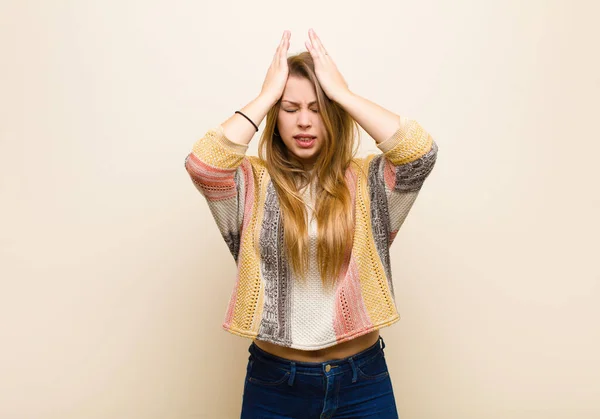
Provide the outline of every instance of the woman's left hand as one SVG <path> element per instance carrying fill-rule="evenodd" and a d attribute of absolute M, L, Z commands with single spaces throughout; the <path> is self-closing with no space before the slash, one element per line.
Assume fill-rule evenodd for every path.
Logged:
<path fill-rule="evenodd" d="M 305 44 L 313 59 L 315 67 L 315 72 L 321 86 L 327 96 L 336 102 L 339 96 L 345 93 L 349 92 L 348 86 L 332 59 L 328 54 L 314 30 L 310 28 L 309 33 L 309 40 Z"/>

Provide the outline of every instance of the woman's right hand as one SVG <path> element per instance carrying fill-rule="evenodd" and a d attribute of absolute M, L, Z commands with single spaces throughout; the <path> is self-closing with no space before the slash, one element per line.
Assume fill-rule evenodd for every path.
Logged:
<path fill-rule="evenodd" d="M 240 110 L 257 125 L 260 125 L 270 109 L 275 105 L 282 95 L 286 85 L 289 71 L 287 61 L 287 52 L 289 47 L 290 31 L 285 30 L 272 62 L 269 68 L 259 96 Z M 221 124 L 223 128 L 225 136 L 233 142 L 245 145 L 249 144 L 256 132 L 254 125 L 249 122 L 243 116 L 234 113 L 226 121 Z"/>
<path fill-rule="evenodd" d="M 269 68 L 261 90 L 260 95 L 269 98 L 274 105 L 282 96 L 288 77 L 289 71 L 287 61 L 287 53 L 290 44 L 289 40 L 291 36 L 291 31 L 285 30 L 279 45 L 276 51 L 272 62 Z"/>

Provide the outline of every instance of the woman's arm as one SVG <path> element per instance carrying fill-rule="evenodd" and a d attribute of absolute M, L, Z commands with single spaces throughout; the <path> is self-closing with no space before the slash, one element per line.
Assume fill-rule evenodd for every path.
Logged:
<path fill-rule="evenodd" d="M 353 93 L 349 89 L 337 95 L 335 101 L 340 104 L 367 133 L 379 144 L 383 142 L 389 138 L 401 128 L 405 128 L 407 120 L 392 112 L 364 98 Z"/>
<path fill-rule="evenodd" d="M 220 125 L 210 130 L 194 144 L 192 150 L 185 158 L 185 167 L 197 189 L 206 199 L 221 233 L 229 247 L 233 257 L 237 260 L 243 226 L 249 206 L 253 201 L 254 193 L 253 169 L 250 160 L 245 156 L 249 143 L 256 131 L 255 127 L 241 115 L 235 114 Z M 240 110 L 258 126 L 272 105 L 276 103 L 283 91 L 288 72 L 286 53 L 289 46 L 290 31 L 285 31 L 273 59 L 259 96 Z"/>
<path fill-rule="evenodd" d="M 271 107 L 278 101 L 283 93 L 289 72 L 287 61 L 287 53 L 290 43 L 291 32 L 285 30 L 267 73 L 259 96 L 252 101 L 240 110 L 258 126 L 259 126 Z M 241 115 L 234 113 L 231 117 L 221 124 L 226 137 L 232 141 L 239 144 L 248 145 L 256 131 L 255 127 Z"/>
<path fill-rule="evenodd" d="M 309 29 L 309 40 L 305 44 L 315 62 L 315 72 L 322 88 L 330 99 L 340 104 L 367 133 L 372 137 L 388 159 L 395 166 L 400 166 L 415 161 L 431 151 L 435 148 L 432 138 L 415 122 L 399 116 L 370 101 L 355 94 L 350 91 L 346 82 L 331 57 L 314 31 Z"/>
<path fill-rule="evenodd" d="M 331 57 L 314 31 L 309 29 L 309 40 L 305 44 L 315 63 L 315 72 L 323 89 L 328 97 L 342 106 L 365 131 L 379 144 L 387 140 L 404 127 L 406 120 L 376 104 L 351 92 L 346 82 Z"/>
<path fill-rule="evenodd" d="M 248 145 L 256 132 L 255 127 L 240 114 L 235 113 L 221 124 L 225 135 L 229 139 L 233 142 L 244 145 Z M 272 99 L 261 94 L 245 106 L 240 111 L 250 118 L 257 126 L 259 126 L 271 107 L 276 103 Z"/>

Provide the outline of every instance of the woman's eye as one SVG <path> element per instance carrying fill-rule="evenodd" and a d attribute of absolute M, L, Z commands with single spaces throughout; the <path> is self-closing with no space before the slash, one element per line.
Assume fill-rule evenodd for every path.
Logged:
<path fill-rule="evenodd" d="M 293 113 L 297 111 L 295 110 L 290 110 L 284 109 L 284 111 L 288 113 Z M 318 109 L 312 109 L 311 111 L 315 113 L 318 113 L 319 112 Z"/>

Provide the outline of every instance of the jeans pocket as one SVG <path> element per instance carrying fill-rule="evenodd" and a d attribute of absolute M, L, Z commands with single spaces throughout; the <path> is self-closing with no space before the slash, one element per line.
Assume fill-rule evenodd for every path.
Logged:
<path fill-rule="evenodd" d="M 247 372 L 247 376 L 248 382 L 264 386 L 276 386 L 282 384 L 288 380 L 291 372 L 271 365 L 268 363 L 252 357 L 249 361 Z"/>
<path fill-rule="evenodd" d="M 357 366 L 358 375 L 364 379 L 369 380 L 378 380 L 383 379 L 389 376 L 389 373 L 386 361 L 382 351 L 379 352 L 379 353 L 368 359 L 364 362 Z"/>

